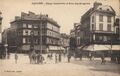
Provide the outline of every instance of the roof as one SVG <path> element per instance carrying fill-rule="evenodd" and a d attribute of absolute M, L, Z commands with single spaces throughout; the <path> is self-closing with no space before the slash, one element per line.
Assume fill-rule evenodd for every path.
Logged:
<path fill-rule="evenodd" d="M 100 3 L 96 3 L 95 1 L 93 8 L 91 8 L 80 18 L 85 18 L 89 16 L 93 13 L 97 11 L 98 12 L 109 13 L 115 15 L 116 14 L 114 10 L 111 6 L 107 5 L 103 5 Z"/>
<path fill-rule="evenodd" d="M 12 23 L 18 21 L 24 21 L 25 20 L 30 21 L 33 20 L 31 21 L 42 20 L 46 20 L 51 23 L 59 27 L 60 27 L 57 23 L 56 21 L 51 18 L 50 19 L 46 13 L 46 15 L 42 14 L 37 15 L 37 14 L 34 13 L 29 11 L 29 13 L 28 14 L 23 12 L 21 12 L 21 16 L 16 16 L 14 21 L 10 22 Z"/>

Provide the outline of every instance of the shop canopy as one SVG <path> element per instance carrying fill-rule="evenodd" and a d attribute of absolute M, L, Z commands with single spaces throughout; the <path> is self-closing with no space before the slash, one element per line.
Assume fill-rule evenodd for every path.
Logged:
<path fill-rule="evenodd" d="M 65 50 L 63 47 L 59 46 L 49 46 L 49 50 Z"/>
<path fill-rule="evenodd" d="M 120 51 L 120 45 L 111 45 L 113 46 L 109 45 L 101 45 L 95 44 L 93 45 L 86 46 L 81 50 L 92 51 L 104 51 L 109 50 L 107 51 L 111 50 L 115 51 L 114 50 Z"/>

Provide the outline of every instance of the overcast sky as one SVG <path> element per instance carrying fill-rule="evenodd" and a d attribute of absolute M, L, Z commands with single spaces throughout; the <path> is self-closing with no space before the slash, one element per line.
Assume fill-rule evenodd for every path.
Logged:
<path fill-rule="evenodd" d="M 10 26 L 10 21 L 13 21 L 15 16 L 20 16 L 22 11 L 23 12 L 29 13 L 27 12 L 30 11 L 31 11 L 37 14 L 41 14 L 40 13 L 44 14 L 48 14 L 49 17 L 52 18 L 61 26 L 60 31 L 61 32 L 63 32 L 69 34 L 70 31 L 73 27 L 73 23 L 80 22 L 80 19 L 83 14 L 90 8 L 93 7 L 93 4 L 95 1 L 103 3 L 103 5 L 108 5 L 112 6 L 114 10 L 115 10 L 117 15 L 119 15 L 119 0 L 0 0 L 0 11 L 2 12 L 3 22 L 2 24 L 3 28 L 3 29 L 11 27 Z M 74 2 L 79 3 L 91 3 L 89 4 L 70 5 L 54 5 L 38 4 L 32 4 L 32 2 L 44 2 L 42 3 L 48 2 L 52 3 L 54 2 L 65 3 L 69 2 L 76 3 Z"/>

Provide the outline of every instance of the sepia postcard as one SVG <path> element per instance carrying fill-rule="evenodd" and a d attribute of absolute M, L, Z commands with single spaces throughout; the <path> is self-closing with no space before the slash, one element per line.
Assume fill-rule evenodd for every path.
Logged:
<path fill-rule="evenodd" d="M 0 0 L 0 76 L 120 76 L 120 0 Z"/>

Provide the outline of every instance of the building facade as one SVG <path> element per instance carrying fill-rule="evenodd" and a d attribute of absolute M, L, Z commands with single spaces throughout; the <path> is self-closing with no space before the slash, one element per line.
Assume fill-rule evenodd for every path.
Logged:
<path fill-rule="evenodd" d="M 118 17 L 120 16 L 116 17 L 115 22 L 115 31 L 117 35 L 118 40 L 120 40 L 120 17 Z"/>
<path fill-rule="evenodd" d="M 2 13 L 1 11 L 0 14 L 0 44 L 2 41 L 2 36 L 1 38 L 2 28 L 2 19 L 3 19 L 1 15 Z"/>
<path fill-rule="evenodd" d="M 70 53 L 74 53 L 76 51 L 77 45 L 77 37 L 76 39 L 77 35 L 76 33 L 77 31 L 77 27 L 79 23 L 74 23 L 74 26 L 72 30 L 71 28 L 70 35 L 70 43 L 69 41 L 70 50 L 69 48 Z"/>
<path fill-rule="evenodd" d="M 81 21 L 81 27 L 83 38 L 81 38 L 81 41 L 83 41 L 83 43 L 87 44 L 91 43 L 98 44 L 110 44 L 112 39 L 113 36 L 114 38 L 115 32 L 115 28 L 114 24 L 115 20 L 115 12 L 111 6 L 105 5 L 100 4 L 102 3 L 95 2 L 93 8 L 91 8 L 82 16 Z"/>
<path fill-rule="evenodd" d="M 11 22 L 11 27 L 12 31 L 11 29 L 12 34 L 14 34 L 14 35 L 13 39 L 10 38 L 11 41 L 12 39 L 14 43 L 14 46 L 18 46 L 17 47 L 18 52 L 28 52 L 31 48 L 31 47 L 35 48 L 33 49 L 39 52 L 41 51 L 43 53 L 49 52 L 58 51 L 60 50 L 59 45 L 60 47 L 59 43 L 60 33 L 60 27 L 57 23 L 57 22 L 52 19 L 47 16 L 49 15 L 42 15 L 44 14 L 36 15 L 36 14 L 32 12 L 26 13 L 22 12 L 21 15 L 21 17 L 16 16 L 14 21 Z"/>
<path fill-rule="evenodd" d="M 63 53 L 68 53 L 69 49 L 69 43 L 70 39 L 69 41 L 69 35 L 65 34 L 66 33 L 61 33 L 60 41 L 61 45 L 61 49 L 63 50 Z"/>
<path fill-rule="evenodd" d="M 89 55 L 90 52 L 95 52 L 93 53 L 100 52 L 104 52 L 108 57 L 108 53 L 110 56 L 110 53 L 115 52 L 115 50 L 120 51 L 120 46 L 120 42 L 118 38 L 119 38 L 119 18 L 115 19 L 116 15 L 115 11 L 114 10 L 111 6 L 107 5 L 102 5 L 102 3 L 95 2 L 93 5 L 93 7 L 89 9 L 86 13 L 82 15 L 80 23 L 82 24 L 76 26 L 75 28 L 76 32 L 74 32 L 75 34 L 76 44 L 76 48 L 77 52 L 81 52 L 82 50 L 83 55 L 86 54 L 84 55 Z"/>
<path fill-rule="evenodd" d="M 5 57 L 5 51 L 4 44 L 2 42 L 2 19 L 3 19 L 1 15 L 2 15 L 2 12 L 0 10 L 0 59 L 4 59 Z"/>

